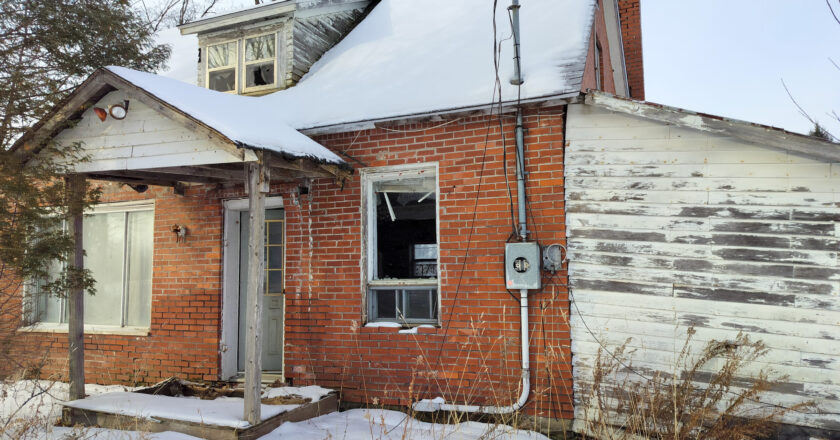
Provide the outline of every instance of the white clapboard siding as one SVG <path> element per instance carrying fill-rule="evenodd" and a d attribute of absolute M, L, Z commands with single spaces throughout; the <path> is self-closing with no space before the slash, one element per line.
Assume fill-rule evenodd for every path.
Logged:
<path fill-rule="evenodd" d="M 96 172 L 241 162 L 241 154 L 237 155 L 233 148 L 185 127 L 181 124 L 168 118 L 137 100 L 130 99 L 124 92 L 115 91 L 106 95 L 96 104 L 84 112 L 80 121 L 58 134 L 54 140 L 59 147 L 79 143 L 86 160 L 75 165 L 74 169 L 79 172 Z M 119 104 L 129 99 L 128 113 L 125 119 L 117 120 L 109 116 L 105 121 L 100 121 L 93 111 L 94 106 L 105 108 L 111 104 Z"/>
<path fill-rule="evenodd" d="M 784 422 L 823 429 L 840 429 L 840 166 L 783 150 L 752 144 L 730 137 L 667 124 L 585 105 L 569 106 L 566 158 L 566 220 L 570 263 L 572 346 L 577 389 L 588 387 L 598 350 L 613 350 L 628 341 L 628 359 L 642 374 L 671 373 L 690 326 L 697 330 L 690 348 L 697 353 L 711 340 L 732 340 L 740 332 L 767 345 L 768 354 L 743 370 L 745 379 L 763 369 L 783 378 L 780 384 L 761 399 L 786 407 L 814 399 L 826 414 L 789 413 Z"/>

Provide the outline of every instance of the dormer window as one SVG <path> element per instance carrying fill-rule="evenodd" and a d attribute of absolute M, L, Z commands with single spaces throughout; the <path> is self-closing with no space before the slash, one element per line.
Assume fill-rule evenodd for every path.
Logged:
<path fill-rule="evenodd" d="M 236 73 L 237 55 L 237 41 L 231 41 L 225 43 L 208 46 L 207 51 L 207 80 L 208 88 L 214 90 L 222 92 L 236 92 L 236 87 L 237 77 Z"/>
<path fill-rule="evenodd" d="M 276 81 L 275 72 L 276 55 L 275 54 L 275 34 L 269 34 L 245 39 L 245 80 L 244 89 L 248 89 L 265 86 L 274 86 Z"/>
<path fill-rule="evenodd" d="M 216 91 L 256 96 L 263 95 L 292 86 L 308 72 L 313 63 L 350 31 L 362 17 L 371 0 L 285 1 L 268 2 L 243 10 L 199 20 L 179 26 L 182 35 L 197 34 L 199 48 L 197 85 Z"/>

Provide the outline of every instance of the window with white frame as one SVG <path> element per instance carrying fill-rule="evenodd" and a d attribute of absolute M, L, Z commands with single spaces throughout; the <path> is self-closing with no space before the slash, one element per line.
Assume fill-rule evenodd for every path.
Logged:
<path fill-rule="evenodd" d="M 275 86 L 275 75 L 276 53 L 275 49 L 276 41 L 275 34 L 270 34 L 244 39 L 244 66 L 245 76 L 244 89 L 267 86 Z"/>
<path fill-rule="evenodd" d="M 388 321 L 406 324 L 436 323 L 438 319 L 439 298 L 438 287 L 438 204 L 437 173 L 435 164 L 422 166 L 374 168 L 362 170 L 363 202 L 365 211 L 366 261 L 367 316 L 369 321 Z"/>
<path fill-rule="evenodd" d="M 262 35 L 258 35 L 206 46 L 206 82 L 207 88 L 218 91 L 236 93 L 241 91 L 248 92 L 256 92 L 276 88 L 277 84 L 277 32 Z"/>
<path fill-rule="evenodd" d="M 91 271 L 95 280 L 96 295 L 84 295 L 84 324 L 120 327 L 150 327 L 152 273 L 154 208 L 152 204 L 133 204 L 129 205 L 105 205 L 94 208 L 93 213 L 85 216 L 83 227 L 83 241 L 86 252 L 84 266 Z M 36 291 L 33 312 L 33 322 L 62 324 L 67 322 L 67 308 L 66 299 Z"/>
<path fill-rule="evenodd" d="M 236 83 L 237 77 L 236 73 L 237 57 L 237 41 L 231 41 L 220 44 L 212 45 L 207 47 L 207 88 L 222 92 L 236 92 Z"/>

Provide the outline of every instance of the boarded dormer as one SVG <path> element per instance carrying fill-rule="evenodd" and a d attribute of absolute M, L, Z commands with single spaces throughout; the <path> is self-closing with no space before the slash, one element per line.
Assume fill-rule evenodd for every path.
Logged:
<path fill-rule="evenodd" d="M 337 43 L 356 25 L 372 2 L 371 0 L 288 0 L 274 2 L 231 13 L 189 23 L 179 27 L 182 35 L 197 34 L 199 47 L 197 82 L 199 86 L 224 92 L 251 95 L 262 95 L 293 86 L 325 52 Z"/>

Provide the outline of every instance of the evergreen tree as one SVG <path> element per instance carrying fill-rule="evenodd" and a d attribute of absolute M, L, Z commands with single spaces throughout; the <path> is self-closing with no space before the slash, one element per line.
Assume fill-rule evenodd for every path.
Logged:
<path fill-rule="evenodd" d="M 152 31 L 146 22 L 137 15 L 126 0 L 0 0 L 0 149 L 7 149 L 21 133 L 41 117 L 92 72 L 101 66 L 118 65 L 144 71 L 153 71 L 165 62 L 169 54 L 168 46 L 154 46 Z"/>
<path fill-rule="evenodd" d="M 816 137 L 833 143 L 833 138 L 819 123 L 815 123 L 814 128 L 809 132 L 809 136 Z"/>
<path fill-rule="evenodd" d="M 67 166 L 58 165 L 44 156 L 23 165 L 21 155 L 0 148 L 0 380 L 16 372 L 37 370 L 40 354 L 11 352 L 17 327 L 30 321 L 35 294 L 23 295 L 23 285 L 36 286 L 39 294 L 64 296 L 68 289 L 80 288 L 94 294 L 94 282 L 89 270 L 75 270 L 65 264 L 73 256 L 74 244 L 72 236 L 67 228 L 75 214 L 80 213 L 97 201 L 100 190 L 85 188 L 83 196 L 72 201 L 63 176 L 67 174 Z M 45 151 L 49 157 L 70 159 L 70 163 L 83 159 L 80 155 L 81 145 L 75 144 L 57 149 L 48 146 Z M 57 272 L 60 267 L 67 267 Z"/>

